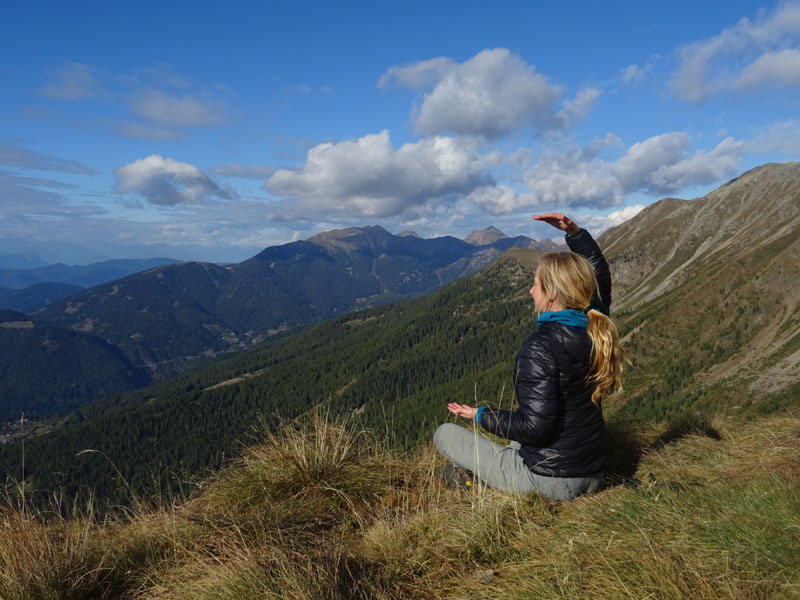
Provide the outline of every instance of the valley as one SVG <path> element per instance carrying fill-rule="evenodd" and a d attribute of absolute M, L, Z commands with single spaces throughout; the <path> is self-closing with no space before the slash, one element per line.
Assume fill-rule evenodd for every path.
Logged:
<path fill-rule="evenodd" d="M 536 321 L 528 291 L 537 261 L 537 251 L 512 247 L 498 260 L 475 275 L 457 280 L 430 294 L 338 316 L 147 388 L 79 407 L 55 431 L 27 440 L 29 489 L 60 490 L 73 495 L 91 487 L 100 498 L 125 503 L 115 468 L 133 490 L 147 490 L 156 480 L 161 493 L 169 494 L 180 482 L 221 467 L 246 445 L 250 430 L 258 424 L 271 428 L 320 410 L 329 415 L 355 415 L 363 426 L 382 433 L 400 447 L 411 448 L 428 441 L 435 426 L 447 418 L 446 402 L 471 400 L 513 407 L 510 377 L 514 355 Z M 800 378 L 795 370 L 800 323 L 796 305 L 800 244 L 800 164 L 768 165 L 745 174 L 706 197 L 690 201 L 663 200 L 600 237 L 615 277 L 613 312 L 630 359 L 618 418 L 633 423 L 659 423 L 694 415 L 723 415 L 733 418 L 750 418 L 796 405 Z M 747 206 L 760 214 L 779 209 L 784 218 L 778 229 L 768 227 L 771 219 L 762 219 L 759 226 L 733 208 Z M 4 474 L 18 472 L 20 446 L 7 443 L 0 456 Z M 90 456 L 75 456 L 88 447 L 104 452 L 114 466 Z M 687 208 L 695 205 L 705 218 L 695 220 Z"/>

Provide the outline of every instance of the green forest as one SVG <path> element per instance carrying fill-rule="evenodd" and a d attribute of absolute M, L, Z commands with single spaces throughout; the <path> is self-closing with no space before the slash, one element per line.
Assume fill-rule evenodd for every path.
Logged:
<path fill-rule="evenodd" d="M 124 505 L 138 494 L 170 496 L 222 466 L 253 442 L 258 431 L 318 413 L 333 417 L 346 416 L 390 439 L 397 446 L 408 448 L 429 440 L 435 427 L 449 418 L 445 404 L 453 401 L 514 407 L 511 373 L 516 352 L 535 327 L 533 305 L 528 292 L 538 254 L 515 249 L 481 273 L 453 283 L 428 296 L 345 314 L 153 386 L 84 406 L 68 416 L 64 425 L 45 435 L 25 439 L 25 493 L 34 500 L 51 498 L 53 491 L 68 498 L 90 493 L 113 505 Z M 757 331 L 766 313 L 755 303 L 737 311 L 713 311 L 713 306 L 697 305 L 693 315 L 686 315 L 681 303 L 697 296 L 697 281 L 690 281 L 649 302 L 615 315 L 630 358 L 625 375 L 627 402 L 615 418 L 639 423 L 673 419 L 699 409 L 709 412 L 726 410 L 727 395 L 722 384 L 702 385 L 695 375 L 740 349 Z M 15 443 L 0 447 L 0 473 L 12 490 L 20 490 L 23 444 Z M 754 412 L 770 412 L 792 401 L 792 391 L 786 390 L 755 405 Z M 713 328 L 707 323 L 709 311 L 718 316 Z"/>

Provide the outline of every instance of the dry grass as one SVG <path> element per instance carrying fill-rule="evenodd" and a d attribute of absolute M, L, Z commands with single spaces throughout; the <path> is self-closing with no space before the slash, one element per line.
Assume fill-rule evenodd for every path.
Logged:
<path fill-rule="evenodd" d="M 459 493 L 441 487 L 436 476 L 441 460 L 430 446 L 411 456 L 390 451 L 368 433 L 318 418 L 303 428 L 287 427 L 247 451 L 240 461 L 200 487 L 194 496 L 180 505 L 153 510 L 141 506 L 125 517 L 101 520 L 87 508 L 68 519 L 7 506 L 0 510 L 0 599 L 60 598 L 195 599 L 286 598 L 297 599 L 376 598 L 779 598 L 800 597 L 800 421 L 787 414 L 743 425 L 718 421 L 696 431 L 640 433 L 648 442 L 635 475 L 644 483 L 636 489 L 619 485 L 565 504 L 482 489 Z"/>

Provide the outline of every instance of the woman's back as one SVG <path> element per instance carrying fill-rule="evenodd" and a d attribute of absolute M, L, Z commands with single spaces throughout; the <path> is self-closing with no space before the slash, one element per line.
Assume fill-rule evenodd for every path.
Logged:
<path fill-rule="evenodd" d="M 539 433 L 520 440 L 520 453 L 529 469 L 540 475 L 557 477 L 589 475 L 603 470 L 606 458 L 605 430 L 601 407 L 592 401 L 593 386 L 586 384 L 590 368 L 592 344 L 586 331 L 556 322 L 545 322 L 525 341 L 517 357 L 514 373 L 515 390 L 520 407 L 526 407 L 519 413 L 532 424 L 528 429 Z"/>

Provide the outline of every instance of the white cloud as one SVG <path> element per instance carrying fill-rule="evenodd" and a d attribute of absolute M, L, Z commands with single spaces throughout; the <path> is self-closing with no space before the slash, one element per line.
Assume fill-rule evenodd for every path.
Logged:
<path fill-rule="evenodd" d="M 602 158 L 602 152 L 619 146 L 620 139 L 610 134 L 581 148 L 574 148 L 560 153 L 549 149 L 544 150 L 536 163 L 525 171 L 524 180 L 531 193 L 519 193 L 504 186 L 482 186 L 466 198 L 477 206 L 494 214 L 506 214 L 522 208 L 539 206 L 608 208 L 621 205 L 628 194 L 635 192 L 646 192 L 650 194 L 669 194 L 690 186 L 712 183 L 728 178 L 736 173 L 748 143 L 728 137 L 711 150 L 691 151 L 691 138 L 684 132 L 669 132 L 634 144 L 628 148 L 615 160 Z M 789 129 L 774 134 L 774 139 L 788 140 Z"/>
<path fill-rule="evenodd" d="M 265 180 L 272 176 L 277 170 L 273 167 L 261 165 L 225 164 L 212 167 L 208 172 L 213 175 L 218 175 L 250 179 L 256 179 Z"/>
<path fill-rule="evenodd" d="M 643 82 L 654 70 L 657 64 L 662 61 L 662 56 L 658 54 L 652 54 L 645 64 L 641 65 L 632 64 L 620 69 L 619 73 L 619 77 L 622 82 L 627 85 L 637 85 Z"/>
<path fill-rule="evenodd" d="M 525 181 L 539 205 L 608 207 L 620 204 L 623 199 L 623 190 L 618 178 L 611 172 L 610 165 L 594 156 L 594 152 L 587 153 L 579 149 L 560 154 L 550 151 L 543 152 L 537 163 L 526 172 Z"/>
<path fill-rule="evenodd" d="M 800 49 L 793 48 L 779 51 L 766 53 L 762 55 L 744 69 L 733 84 L 734 89 L 743 89 L 754 90 L 771 85 L 778 87 L 792 87 L 800 84 Z"/>
<path fill-rule="evenodd" d="M 23 148 L 0 145 L 0 164 L 44 171 L 54 171 L 77 174 L 96 174 L 96 171 L 85 165 L 77 161 L 44 155 Z"/>
<path fill-rule="evenodd" d="M 433 135 L 451 132 L 456 134 L 497 138 L 519 129 L 530 127 L 543 131 L 564 127 L 585 116 L 592 107 L 599 94 L 598 90 L 589 88 L 578 93 L 576 97 L 559 108 L 554 105 L 562 98 L 563 87 L 554 83 L 505 47 L 481 51 L 471 59 L 459 64 L 445 56 L 400 67 L 392 67 L 379 79 L 378 86 L 385 88 L 395 83 L 417 90 L 433 89 L 425 93 L 412 115 L 415 130 L 421 134 Z"/>
<path fill-rule="evenodd" d="M 215 127 L 221 125 L 226 119 L 225 109 L 216 101 L 211 99 L 185 94 L 181 96 L 169 96 L 157 90 L 147 90 L 135 96 L 131 102 L 131 108 L 136 114 L 153 122 L 170 126 L 193 128 Z"/>
<path fill-rule="evenodd" d="M 634 64 L 623 68 L 620 71 L 620 75 L 624 83 L 631 84 L 639 83 L 645 77 L 645 70 L 642 68 Z"/>
<path fill-rule="evenodd" d="M 615 162 L 612 168 L 614 175 L 618 178 L 622 190 L 632 190 L 642 188 L 648 188 L 657 194 L 665 190 L 652 187 L 650 179 L 653 174 L 666 165 L 672 165 L 683 159 L 687 154 L 691 146 L 691 139 L 688 134 L 681 132 L 668 132 L 632 145 L 620 159 Z"/>
<path fill-rule="evenodd" d="M 236 195 L 231 189 L 220 187 L 193 165 L 175 161 L 155 154 L 115 169 L 114 174 L 117 179 L 115 189 L 120 193 L 136 192 L 153 205 L 172 206 L 179 204 L 197 204 L 202 203 L 214 197 L 225 199 L 233 199 Z"/>
<path fill-rule="evenodd" d="M 99 71 L 92 66 L 76 62 L 70 62 L 58 70 L 50 84 L 38 90 L 39 94 L 59 99 L 74 100 L 79 100 L 95 98 L 100 95 L 100 87 L 96 76 Z"/>
<path fill-rule="evenodd" d="M 794 153 L 800 153 L 800 123 L 794 120 L 786 120 L 775 123 L 764 129 L 751 139 L 746 142 L 747 151 L 755 154 L 779 152 Z"/>
<path fill-rule="evenodd" d="M 637 186 L 654 193 L 671 193 L 692 185 L 710 184 L 727 178 L 736 174 L 743 154 L 745 150 L 745 143 L 729 137 L 723 140 L 713 149 L 709 151 L 698 151 L 691 155 L 670 164 L 665 164 L 644 177 L 645 184 Z"/>
<path fill-rule="evenodd" d="M 581 215 L 576 217 L 576 221 L 596 237 L 609 228 L 619 225 L 633 217 L 646 207 L 642 203 L 637 205 L 627 206 L 621 209 L 611 212 L 607 216 L 587 215 Z"/>
<path fill-rule="evenodd" d="M 720 92 L 746 89 L 756 91 L 772 87 L 790 87 L 800 84 L 800 74 L 798 45 L 800 41 L 800 2 L 788 2 L 779 5 L 775 10 L 754 21 L 743 18 L 735 25 L 725 29 L 715 36 L 686 45 L 678 49 L 678 66 L 671 78 L 670 89 L 679 98 L 693 102 L 703 101 Z"/>
<path fill-rule="evenodd" d="M 668 132 L 632 145 L 621 158 L 609 165 L 611 173 L 618 179 L 622 194 L 638 191 L 645 191 L 651 194 L 666 194 L 675 192 L 687 186 L 712 183 L 735 174 L 745 149 L 745 144 L 730 137 L 724 139 L 712 150 L 691 152 L 691 137 L 683 132 Z"/>
<path fill-rule="evenodd" d="M 562 108 L 557 111 L 555 116 L 557 125 L 563 127 L 568 127 L 585 118 L 594 106 L 601 93 L 597 88 L 585 88 L 578 93 L 574 99 L 564 102 Z"/>
<path fill-rule="evenodd" d="M 415 90 L 422 90 L 436 83 L 457 67 L 457 63 L 448 57 L 440 57 L 403 66 L 390 67 L 379 79 L 378 86 L 383 89 L 390 88 L 393 84 L 405 86 Z"/>
<path fill-rule="evenodd" d="M 482 186 L 476 189 L 466 197 L 467 200 L 483 210 L 495 215 L 500 215 L 507 214 L 524 207 L 535 205 L 535 198 L 529 194 L 521 194 L 506 186 L 502 185 L 495 186 Z"/>
<path fill-rule="evenodd" d="M 445 137 L 426 138 L 415 143 L 408 143 L 397 149 L 392 146 L 387 130 L 375 134 L 370 134 L 353 141 L 320 144 L 309 150 L 305 165 L 299 171 L 277 170 L 263 186 L 272 194 L 291 198 L 290 203 L 283 203 L 284 218 L 320 218 L 320 213 L 338 213 L 367 217 L 383 217 L 399 215 L 409 210 L 424 211 L 427 203 L 456 194 L 467 194 L 478 186 L 493 182 L 482 166 L 474 144 Z"/>

